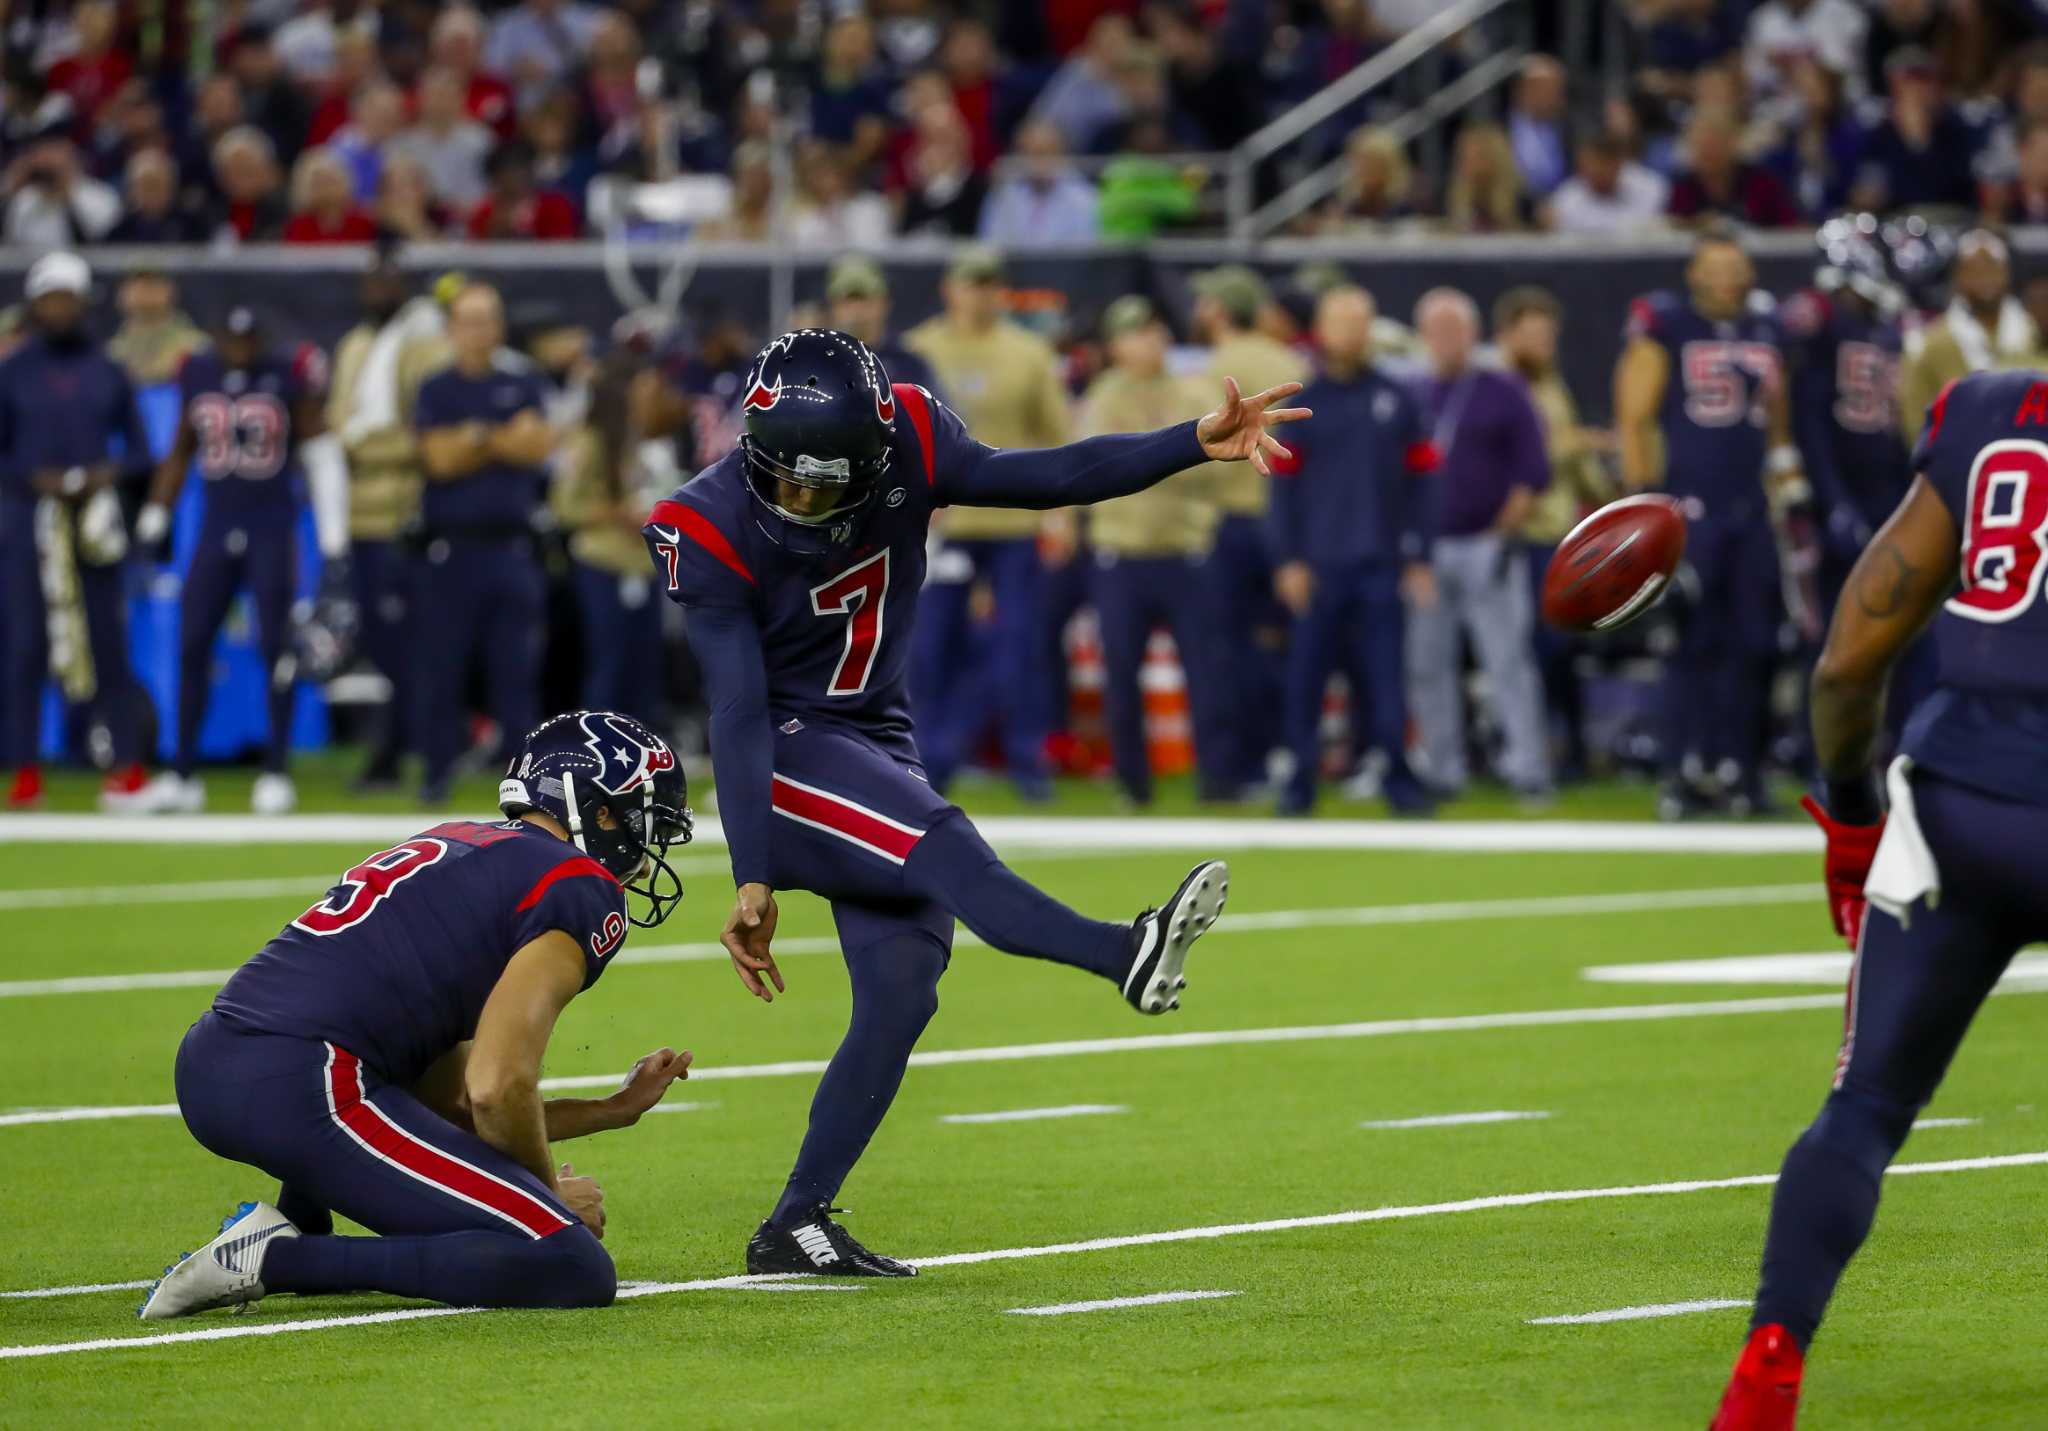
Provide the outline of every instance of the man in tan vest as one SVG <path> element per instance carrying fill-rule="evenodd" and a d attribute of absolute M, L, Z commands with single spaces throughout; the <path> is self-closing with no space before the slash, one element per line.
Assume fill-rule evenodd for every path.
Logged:
<path fill-rule="evenodd" d="M 1972 371 L 2030 366 L 2041 362 L 2042 335 L 2020 301 L 2012 295 L 2009 256 L 2004 241 L 1987 229 L 1975 229 L 1961 236 L 1954 273 L 1952 300 L 1940 317 L 1907 335 L 1899 386 L 1899 416 L 1908 444 L 1916 440 L 1931 402 L 1949 382 Z"/>
<path fill-rule="evenodd" d="M 360 783 L 366 788 L 396 788 L 399 760 L 410 746 L 407 713 L 411 694 L 408 623 L 412 564 L 400 541 L 416 519 L 422 475 L 412 420 L 414 401 L 424 377 L 449 362 L 443 315 L 432 297 L 407 300 L 407 277 L 391 255 L 381 255 L 364 276 L 361 288 L 362 320 L 344 336 L 336 350 L 327 414 L 329 430 L 341 440 L 349 468 L 349 521 L 351 569 L 365 652 L 392 687 Z"/>
<path fill-rule="evenodd" d="M 1125 794 L 1135 806 L 1149 805 L 1153 791 L 1140 678 L 1151 633 L 1160 624 L 1172 631 L 1185 675 L 1200 789 L 1207 798 L 1229 797 L 1237 792 L 1228 757 L 1228 669 L 1223 664 L 1208 564 L 1220 515 L 1207 467 L 1177 474 L 1142 492 L 1097 504 L 1087 512 L 1091 563 L 1088 590 L 1100 624 L 1105 677 L 1104 697 L 1115 769 Z M 1148 299 L 1131 294 L 1110 305 L 1102 324 L 1112 364 L 1086 391 L 1081 405 L 1081 436 L 1155 429 L 1198 416 L 1210 406 L 1210 389 L 1202 380 L 1175 376 L 1165 369 L 1170 335 Z"/>
<path fill-rule="evenodd" d="M 1214 481 L 1222 514 L 1211 567 L 1223 624 L 1218 631 L 1228 668 L 1236 672 L 1229 739 L 1237 784 L 1248 787 L 1265 783 L 1269 754 L 1282 743 L 1282 669 L 1289 619 L 1274 597 L 1272 568 L 1265 540 L 1269 479 L 1241 464 L 1211 464 L 1206 470 Z M 1212 391 L 1227 374 L 1249 391 L 1309 378 L 1308 364 L 1296 350 L 1259 331 L 1262 311 L 1273 301 L 1268 285 L 1255 271 L 1240 265 L 1227 265 L 1195 276 L 1194 326 L 1212 350 L 1207 371 Z"/>
<path fill-rule="evenodd" d="M 1071 530 L 1071 516 L 1005 508 L 948 508 L 934 526 L 944 545 L 932 561 L 917 624 L 912 685 L 920 747 L 935 787 L 943 789 L 992 722 L 1000 719 L 1003 751 L 1013 781 L 1028 800 L 1050 798 L 1043 745 L 1053 720 L 1057 678 L 1045 661 L 1045 567 L 1039 552 L 1040 527 L 1050 519 L 1059 530 Z M 1058 358 L 1049 344 L 1003 316 L 1003 261 L 993 248 L 972 244 L 959 250 L 943 281 L 944 311 L 905 334 L 905 345 L 931 363 L 951 405 L 977 440 L 1002 449 L 1054 447 L 1069 440 L 1069 403 Z M 978 622 L 973 614 L 978 592 L 993 602 L 992 614 Z"/>

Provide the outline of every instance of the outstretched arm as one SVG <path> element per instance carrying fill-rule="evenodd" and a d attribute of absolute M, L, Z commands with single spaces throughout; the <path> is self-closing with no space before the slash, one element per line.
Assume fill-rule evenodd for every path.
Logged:
<path fill-rule="evenodd" d="M 1201 419 L 1147 433 L 1108 435 L 1043 450 L 999 450 L 969 443 L 964 461 L 946 464 L 937 481 L 941 503 L 1045 509 L 1099 502 L 1144 490 L 1176 472 L 1208 460 L 1249 460 L 1262 472 L 1268 472 L 1267 455 L 1281 450 L 1269 428 L 1310 416 L 1309 409 L 1274 406 L 1301 390 L 1300 383 L 1285 383 L 1250 397 L 1243 397 L 1233 379 L 1225 379 L 1224 404 Z"/>

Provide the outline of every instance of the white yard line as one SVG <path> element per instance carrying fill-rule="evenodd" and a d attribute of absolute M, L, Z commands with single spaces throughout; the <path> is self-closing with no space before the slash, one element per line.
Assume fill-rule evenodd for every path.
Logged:
<path fill-rule="evenodd" d="M 1392 1130 L 1482 1125 L 1546 1119 L 1552 1116 L 1547 1110 L 1492 1110 L 1484 1111 L 1411 1117 L 1400 1119 L 1367 1121 L 1360 1124 L 1361 1129 Z"/>
<path fill-rule="evenodd" d="M 1077 1104 L 1063 1106 L 1017 1109 L 988 1112 L 941 1115 L 938 1121 L 948 1124 L 976 1125 L 1119 1114 L 1129 1111 L 1126 1105 Z"/>
<path fill-rule="evenodd" d="M 913 1259 L 919 1269 L 1029 1259 L 1137 1247 L 1563 1203 L 1687 1194 L 1724 1189 L 1766 1187 L 1776 1182 L 1776 1174 L 1755 1175 L 1594 1188 L 1552 1190 L 1115 1236 L 1055 1244 L 976 1251 Z M 482 1309 L 436 1307 L 337 1317 L 212 1327 L 164 1334 L 0 1347 L 0 1359 L 16 1359 L 296 1332 L 310 1332 L 439 1316 L 465 1315 Z M 2048 1151 L 1988 1157 L 1892 1166 L 1889 1175 L 1926 1175 L 2048 1165 Z M 732 1288 L 790 1279 L 736 1276 L 688 1281 L 637 1283 L 621 1290 L 621 1298 Z"/>
<path fill-rule="evenodd" d="M 1616 914 L 1796 903 L 1820 897 L 1820 886 L 1802 883 L 1744 886 L 1267 911 L 1227 914 L 1211 929 L 1209 937 L 1292 930 L 1407 925 L 1465 921 Z M 225 969 L 106 975 L 80 975 L 30 980 L 0 981 L 0 998 L 219 986 L 234 971 Z M 630 946 L 614 958 L 621 965 L 728 961 L 728 953 L 717 943 Z M 803 936 L 777 941 L 777 956 L 838 954 L 841 943 L 833 936 Z M 970 932 L 959 929 L 954 940 L 957 948 L 985 947 Z"/>
<path fill-rule="evenodd" d="M 1007 1309 L 1007 1315 L 1054 1316 L 1118 1309 L 1227 1298 L 1240 1295 L 1237 1291 L 1215 1290 L 1187 1290 L 1126 1297 Z"/>
<path fill-rule="evenodd" d="M 1581 971 L 1581 977 L 1591 982 L 1684 985 L 1821 985 L 1845 987 L 1852 956 L 1844 950 L 1818 952 L 1743 955 L 1590 966 Z M 2009 964 L 2002 978 L 2007 984 L 2048 981 L 2048 953 L 2022 953 Z"/>
<path fill-rule="evenodd" d="M 149 1279 L 131 1281 L 78 1285 L 0 1292 L 0 1299 L 35 1299 L 94 1294 L 145 1289 L 153 1284 Z"/>
<path fill-rule="evenodd" d="M 746 1292 L 793 1293 L 822 1292 L 826 1293 L 859 1292 L 867 1290 L 866 1284 L 808 1278 L 803 1280 L 784 1282 L 759 1282 L 751 1284 L 734 1284 L 725 1290 Z"/>
<path fill-rule="evenodd" d="M 0 1127 L 127 1118 L 134 1117 L 175 1116 L 178 1112 L 177 1104 L 95 1106 L 24 1110 L 0 1113 Z"/>
<path fill-rule="evenodd" d="M 1928 1117 L 1917 1119 L 1911 1126 L 1913 1130 L 1946 1129 L 1981 1125 L 1983 1119 L 1976 1117 Z"/>
<path fill-rule="evenodd" d="M 1635 1306 L 1575 1314 L 1530 1318 L 1527 1324 L 1540 1326 L 1593 1324 L 1623 1321 L 1672 1317 L 1704 1312 L 1746 1307 L 1751 1304 L 1747 1299 L 1708 1299 L 1692 1301 Z"/>
<path fill-rule="evenodd" d="M 680 1102 L 664 1101 L 645 1111 L 650 1114 L 674 1114 L 696 1112 L 718 1107 L 717 1101 L 707 1102 L 686 1101 Z"/>
<path fill-rule="evenodd" d="M 1378 820 L 1301 820 L 1078 816 L 999 816 L 976 820 L 979 829 L 999 851 L 1028 848 L 1119 853 L 1135 850 L 1393 850 L 1439 852 L 1573 852 L 1725 854 L 1820 853 L 1823 843 L 1817 830 L 1803 823 L 1732 825 L 1553 820 L 1443 821 L 1432 824 Z M 169 844 L 391 843 L 452 817 L 448 812 L 415 811 L 384 814 L 306 814 L 278 817 L 233 815 L 115 816 L 92 814 L 0 814 L 0 842 Z M 696 824 L 697 846 L 723 846 L 722 827 L 715 816 L 699 815 Z"/>

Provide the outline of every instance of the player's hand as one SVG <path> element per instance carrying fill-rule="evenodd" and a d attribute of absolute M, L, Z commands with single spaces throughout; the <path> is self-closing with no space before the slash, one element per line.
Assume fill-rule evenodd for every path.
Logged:
<path fill-rule="evenodd" d="M 1884 820 L 1868 825 L 1854 825 L 1835 821 L 1811 795 L 1802 797 L 1801 805 L 1821 828 L 1825 836 L 1824 877 L 1830 914 L 1836 931 L 1853 950 L 1858 944 L 1867 906 L 1863 890 L 1884 828 Z"/>
<path fill-rule="evenodd" d="M 1276 598 L 1293 614 L 1298 617 L 1306 614 L 1311 603 L 1314 587 L 1313 572 L 1308 563 L 1301 561 L 1290 561 L 1277 568 L 1274 574 L 1274 589 Z"/>
<path fill-rule="evenodd" d="M 1285 449 L 1270 433 L 1270 427 L 1310 417 L 1310 408 L 1277 408 L 1272 405 L 1302 391 L 1301 382 L 1286 382 L 1247 398 L 1242 395 L 1234 378 L 1224 378 L 1224 405 L 1197 421 L 1196 435 L 1206 455 L 1218 461 L 1249 460 L 1260 473 L 1269 475 L 1268 454 L 1279 455 Z"/>
<path fill-rule="evenodd" d="M 738 887 L 733 911 L 722 932 L 721 939 L 742 982 L 753 995 L 772 1004 L 774 995 L 767 987 L 770 981 L 776 993 L 784 991 L 785 986 L 772 954 L 771 947 L 779 912 L 772 892 L 766 884 L 752 883 Z"/>
<path fill-rule="evenodd" d="M 557 1182 L 557 1191 L 563 1202 L 594 1235 L 601 1240 L 605 1233 L 604 1193 L 596 1180 L 590 1177 L 574 1175 L 571 1164 L 565 1163 L 560 1167 Z"/>
<path fill-rule="evenodd" d="M 622 1128 L 636 1123 L 644 1113 L 658 1104 L 673 1083 L 687 1078 L 694 1057 L 688 1049 L 679 1053 L 670 1048 L 664 1047 L 637 1060 L 620 1087 L 608 1100 L 620 1114 Z"/>
<path fill-rule="evenodd" d="M 1438 601 L 1438 586 L 1433 566 L 1426 561 L 1409 562 L 1404 568 L 1400 580 L 1400 588 L 1403 599 L 1413 608 L 1425 610 L 1433 608 Z"/>

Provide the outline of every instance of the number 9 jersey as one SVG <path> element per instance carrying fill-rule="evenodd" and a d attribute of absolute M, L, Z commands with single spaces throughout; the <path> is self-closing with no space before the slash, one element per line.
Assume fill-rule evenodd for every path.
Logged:
<path fill-rule="evenodd" d="M 2005 799 L 2048 806 L 2048 608 L 2042 590 L 2048 559 L 2048 373 L 2013 370 L 1969 374 L 1949 384 L 1931 405 L 1913 456 L 1913 469 L 1934 487 L 1956 522 L 1960 542 L 1959 587 L 1942 605 L 1930 628 L 1938 657 L 1939 684 L 1907 721 L 1901 751 L 1940 775 Z"/>

